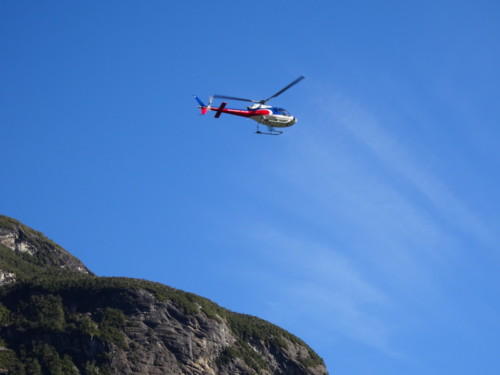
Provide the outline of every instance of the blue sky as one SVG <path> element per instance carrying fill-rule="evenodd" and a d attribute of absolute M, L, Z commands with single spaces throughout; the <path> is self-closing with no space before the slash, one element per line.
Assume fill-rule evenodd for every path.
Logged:
<path fill-rule="evenodd" d="M 153 280 L 207 297 L 231 310 L 259 316 L 281 326 L 305 340 L 324 358 L 331 374 L 497 374 L 497 350 L 500 331 L 499 176 L 500 9 L 495 1 L 470 1 L 378 1 L 312 2 L 284 1 L 240 3 L 230 2 L 105 1 L 68 2 L 4 1 L 0 3 L 0 120 L 2 143 L 1 213 L 18 219 L 46 234 L 85 262 L 98 275 L 135 277 Z M 259 99 L 268 97 L 303 73 L 307 79 L 271 102 L 289 110 L 300 121 L 279 137 L 256 136 L 253 121 L 229 116 L 199 116 L 192 94 L 205 98 L 216 93 Z"/>

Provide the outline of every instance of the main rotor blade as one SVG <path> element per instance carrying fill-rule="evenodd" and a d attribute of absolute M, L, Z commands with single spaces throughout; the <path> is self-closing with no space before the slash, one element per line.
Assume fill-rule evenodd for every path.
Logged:
<path fill-rule="evenodd" d="M 305 78 L 304 76 L 301 76 L 295 80 L 284 88 L 275 94 L 268 98 L 259 102 L 259 103 L 264 104 L 271 99 L 276 97 L 296 84 Z"/>
<path fill-rule="evenodd" d="M 261 102 L 249 99 L 235 97 L 220 95 L 214 95 L 214 98 L 225 99 L 235 100 L 244 101 L 255 103 L 259 103 Z"/>

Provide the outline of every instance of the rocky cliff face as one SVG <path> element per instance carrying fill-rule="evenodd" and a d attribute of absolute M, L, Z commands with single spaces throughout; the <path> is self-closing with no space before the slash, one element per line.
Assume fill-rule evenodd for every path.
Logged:
<path fill-rule="evenodd" d="M 0 215 L 0 245 L 11 250 L 29 263 L 45 269 L 59 270 L 64 269 L 90 275 L 91 273 L 83 264 L 82 262 L 55 243 L 44 236 L 43 234 L 28 227 L 16 220 Z M 0 284 L 15 280 L 15 273 L 9 272 L 1 269 L 1 265 L 6 261 L 5 256 L 0 261 Z"/>
<path fill-rule="evenodd" d="M 200 374 L 309 374 L 313 375 L 327 374 L 323 361 L 301 340 L 278 327 L 257 318 L 231 312 L 204 298 L 149 281 L 123 278 L 103 278 L 92 275 L 81 262 L 37 232 L 34 240 L 30 240 L 30 232 L 19 223 L 5 225 L 6 218 L 0 218 L 0 264 L 5 282 L 0 291 L 0 373 L 23 374 Z"/>

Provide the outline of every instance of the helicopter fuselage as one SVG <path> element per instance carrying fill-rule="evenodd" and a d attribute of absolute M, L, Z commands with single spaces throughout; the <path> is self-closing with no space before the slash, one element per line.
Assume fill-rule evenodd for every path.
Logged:
<path fill-rule="evenodd" d="M 208 109 L 221 114 L 222 113 L 249 118 L 261 124 L 271 127 L 288 127 L 293 125 L 297 122 L 297 118 L 289 114 L 286 109 L 268 106 L 256 106 L 248 107 L 249 110 L 225 108 L 225 103 L 218 108 L 212 107 Z"/>

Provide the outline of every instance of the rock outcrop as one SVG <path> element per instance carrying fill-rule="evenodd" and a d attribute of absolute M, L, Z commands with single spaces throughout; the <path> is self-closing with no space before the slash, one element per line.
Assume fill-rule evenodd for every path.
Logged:
<path fill-rule="evenodd" d="M 47 269 L 64 269 L 90 275 L 91 273 L 80 260 L 75 257 L 58 245 L 44 236 L 43 234 L 24 225 L 18 221 L 8 217 L 0 215 L 0 244 L 16 253 L 27 256 L 29 262 L 40 267 Z"/>

